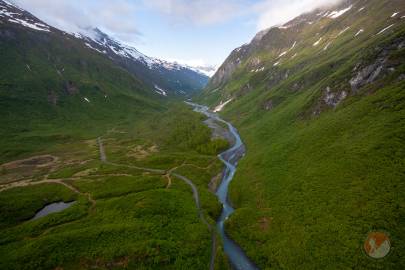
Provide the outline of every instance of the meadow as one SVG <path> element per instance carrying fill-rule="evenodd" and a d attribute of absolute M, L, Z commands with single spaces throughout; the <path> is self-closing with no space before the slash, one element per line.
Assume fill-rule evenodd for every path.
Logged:
<path fill-rule="evenodd" d="M 0 207 L 2 214 L 0 222 L 0 269 L 7 269 L 115 269 L 208 269 L 211 256 L 212 232 L 199 218 L 191 188 L 181 180 L 168 173 L 173 172 L 186 176 L 197 185 L 201 200 L 201 210 L 206 220 L 213 226 L 222 208 L 214 195 L 208 188 L 211 178 L 222 172 L 222 165 L 215 155 L 229 145 L 223 140 L 211 140 L 211 130 L 202 123 L 203 117 L 182 104 L 176 104 L 163 112 L 153 113 L 141 120 L 133 115 L 132 125 L 128 121 L 116 122 L 114 127 L 108 127 L 98 134 L 104 145 L 108 163 L 100 161 L 99 144 L 91 131 L 83 136 L 77 136 L 30 154 L 25 153 L 20 157 L 34 156 L 46 153 L 58 159 L 37 171 L 35 177 L 29 176 L 7 181 L 0 188 Z M 30 220 L 40 208 L 57 201 L 77 201 L 74 205 L 63 211 L 35 220 Z M 217 269 L 227 269 L 228 265 L 218 238 L 215 254 Z M 22 166 L 3 171 L 3 180 L 10 174 L 18 174 L 18 170 L 28 170 Z M 140 167 L 162 170 L 155 172 L 139 169 Z M 25 186 L 11 187 L 25 182 Z"/>

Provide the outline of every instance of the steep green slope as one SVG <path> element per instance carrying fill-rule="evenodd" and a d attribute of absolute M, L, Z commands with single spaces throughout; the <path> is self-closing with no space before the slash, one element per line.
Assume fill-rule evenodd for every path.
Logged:
<path fill-rule="evenodd" d="M 222 114 L 236 124 L 247 146 L 247 155 L 241 162 L 231 188 L 231 200 L 238 209 L 227 223 L 227 230 L 257 264 L 264 269 L 403 269 L 405 260 L 405 198 L 404 172 L 405 158 L 405 79 L 405 6 L 403 1 L 345 1 L 341 6 L 316 11 L 299 17 L 283 26 L 260 33 L 251 43 L 235 50 L 219 70 L 199 101 L 213 105 L 230 100 Z M 390 235 L 392 246 L 389 256 L 381 260 L 373 260 L 364 253 L 363 246 L 368 233 L 374 230 L 385 231 Z M 351 6 L 344 14 L 335 18 L 329 17 L 332 11 L 343 10 Z"/>
<path fill-rule="evenodd" d="M 40 150 L 52 143 L 67 140 L 72 136 L 80 136 L 85 133 L 94 136 L 115 123 L 126 121 L 130 122 L 142 117 L 149 113 L 163 109 L 162 104 L 157 94 L 143 85 L 139 80 L 115 65 L 107 58 L 86 47 L 81 41 L 55 29 L 50 32 L 44 32 L 36 31 L 20 25 L 4 21 L 0 26 L 0 62 L 0 110 L 2 114 L 0 121 L 2 128 L 0 132 L 0 161 L 9 160 L 32 150 Z"/>

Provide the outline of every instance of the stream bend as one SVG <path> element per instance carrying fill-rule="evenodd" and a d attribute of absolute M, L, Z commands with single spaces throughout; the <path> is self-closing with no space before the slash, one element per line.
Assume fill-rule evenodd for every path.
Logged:
<path fill-rule="evenodd" d="M 218 155 L 219 159 L 224 163 L 225 167 L 221 184 L 217 190 L 216 195 L 222 204 L 223 208 L 221 215 L 217 221 L 217 228 L 222 239 L 223 240 L 224 250 L 234 268 L 238 270 L 257 270 L 258 268 L 247 256 L 240 246 L 235 242 L 226 234 L 224 224 L 231 214 L 235 211 L 228 199 L 228 188 L 234 176 L 239 161 L 244 155 L 246 151 L 245 147 L 235 127 L 228 122 L 220 118 L 217 114 L 210 111 L 208 107 L 189 102 L 185 102 L 194 107 L 194 111 L 201 113 L 214 120 L 223 123 L 227 125 L 230 132 L 235 139 L 234 146 Z"/>

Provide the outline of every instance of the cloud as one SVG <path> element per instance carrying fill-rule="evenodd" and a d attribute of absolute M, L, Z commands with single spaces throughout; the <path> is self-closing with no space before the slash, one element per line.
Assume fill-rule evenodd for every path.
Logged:
<path fill-rule="evenodd" d="M 161 13 L 169 17 L 171 20 L 183 23 L 193 23 L 197 25 L 210 25 L 225 22 L 231 19 L 239 16 L 245 14 L 246 10 L 245 8 L 249 5 L 247 0 L 143 0 L 145 6 L 157 10 Z"/>
<path fill-rule="evenodd" d="M 283 24 L 305 12 L 309 12 L 317 8 L 330 5 L 335 5 L 343 0 L 292 0 L 288 1 L 282 0 L 263 0 L 254 6 L 254 10 L 258 13 L 258 21 L 257 26 L 258 30 L 262 30 L 268 28 L 272 26 Z"/>
<path fill-rule="evenodd" d="M 340 0 L 218 0 L 103 0 L 10 0 L 28 10 L 49 24 L 56 27 L 69 32 L 78 32 L 81 28 L 98 27 L 109 34 L 130 43 L 138 43 L 141 35 L 136 23 L 137 12 L 146 9 L 159 13 L 170 21 L 182 24 L 203 25 L 214 25 L 230 21 L 236 18 L 247 15 L 249 19 L 255 18 L 258 30 L 286 22 L 304 12 L 310 11 L 317 7 L 328 4 L 334 4 Z"/>
<path fill-rule="evenodd" d="M 72 0 L 11 0 L 17 5 L 31 12 L 45 22 L 55 27 L 68 32 L 79 32 L 82 28 L 97 27 L 110 34 L 125 41 L 132 42 L 136 41 L 140 37 L 140 33 L 136 25 L 134 15 L 136 11 L 136 5 L 133 1 L 127 0 L 113 0 L 115 1 L 105 0 L 90 1 Z"/>
<path fill-rule="evenodd" d="M 217 68 L 215 67 L 217 66 L 208 64 L 205 60 L 200 58 L 192 59 L 186 59 L 170 58 L 165 59 L 170 62 L 175 62 L 179 64 L 197 68 L 200 67 L 213 68 Z"/>
<path fill-rule="evenodd" d="M 206 63 L 199 58 L 213 59 L 212 55 L 227 54 L 226 48 L 241 45 L 237 42 L 247 41 L 258 30 L 285 23 L 304 12 L 308 12 L 322 5 L 335 4 L 340 0 L 9 0 L 32 13 L 52 26 L 68 32 L 80 32 L 82 28 L 97 27 L 108 34 L 129 44 L 142 47 L 152 55 L 161 55 L 171 56 L 173 52 L 167 55 L 167 51 L 175 51 L 178 58 L 189 59 L 176 61 L 195 66 L 205 66 Z M 203 30 L 194 34 L 200 36 L 198 41 L 205 46 L 184 47 L 180 45 L 196 42 L 192 35 L 187 31 L 177 31 L 176 27 L 166 27 L 162 25 L 168 22 L 173 22 L 177 25 L 185 26 L 188 30 L 197 31 L 196 26 L 210 26 L 209 31 Z M 220 40 L 224 43 L 216 49 L 212 49 L 214 39 Z M 139 30 L 141 25 L 144 27 L 140 30 L 147 35 L 146 40 L 149 44 L 145 46 L 144 38 Z M 168 37 L 175 48 L 165 48 Z M 209 51 L 203 48 L 212 48 Z M 185 32 L 185 36 L 180 35 Z M 148 37 L 152 42 L 148 41 Z"/>
<path fill-rule="evenodd" d="M 165 15 L 171 20 L 183 23 L 193 23 L 199 25 L 212 25 L 229 21 L 237 17 L 248 15 L 255 17 L 257 21 L 257 29 L 261 30 L 268 27 L 284 23 L 305 12 L 309 12 L 316 8 L 323 6 L 336 4 L 343 0 L 250 0 L 143 0 L 144 5 L 152 9 L 156 10 Z"/>

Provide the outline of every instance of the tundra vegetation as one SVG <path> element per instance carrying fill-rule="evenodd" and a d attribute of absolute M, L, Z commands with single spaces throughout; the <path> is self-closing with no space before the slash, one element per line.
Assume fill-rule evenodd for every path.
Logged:
<path fill-rule="evenodd" d="M 58 157 L 56 161 L 36 170 L 35 178 L 27 177 L 20 179 L 8 178 L 8 174 L 13 175 L 28 168 L 19 162 L 9 170 L 4 171 L 2 185 L 0 195 L 0 259 L 0 269 L 54 269 L 58 267 L 65 269 L 100 269 L 123 268 L 150 269 L 208 269 L 211 256 L 212 231 L 200 220 L 190 187 L 181 180 L 167 173 L 171 170 L 192 180 L 199 190 L 202 213 L 213 226 L 222 208 L 213 193 L 209 191 L 208 185 L 212 178 L 222 170 L 222 165 L 215 155 L 229 145 L 222 140 L 211 140 L 211 130 L 202 123 L 204 118 L 183 105 L 173 105 L 168 109 L 139 120 L 135 114 L 132 126 L 126 120 L 100 134 L 109 163 L 102 163 L 99 158 L 99 146 L 92 133 L 83 138 L 79 137 L 42 149 L 44 153 Z M 30 220 L 38 210 L 51 203 L 60 201 L 77 201 L 74 205 L 59 213 L 54 213 L 36 220 Z M 218 240 L 216 259 L 217 267 L 228 267 Z M 134 167 L 161 169 L 162 173 L 145 171 Z M 12 187 L 26 182 L 26 186 Z M 34 156 L 43 152 L 30 153 Z M 141 148 L 145 151 L 135 151 Z"/>
<path fill-rule="evenodd" d="M 234 50 L 198 100 L 214 107 L 226 100 L 233 99 L 220 113 L 238 128 L 247 148 L 246 157 L 242 159 L 230 188 L 230 198 L 237 210 L 225 224 L 230 235 L 262 269 L 401 269 L 405 268 L 405 186 L 404 182 L 405 148 L 405 42 L 404 19 L 392 15 L 405 9 L 403 1 L 372 1 L 344 1 L 339 9 L 352 7 L 338 18 L 330 18 L 319 10 L 306 14 L 282 27 L 272 28 L 249 44 Z M 380 260 L 372 260 L 364 252 L 363 245 L 368 233 L 375 230 L 389 233 L 392 245 L 390 255 Z"/>

